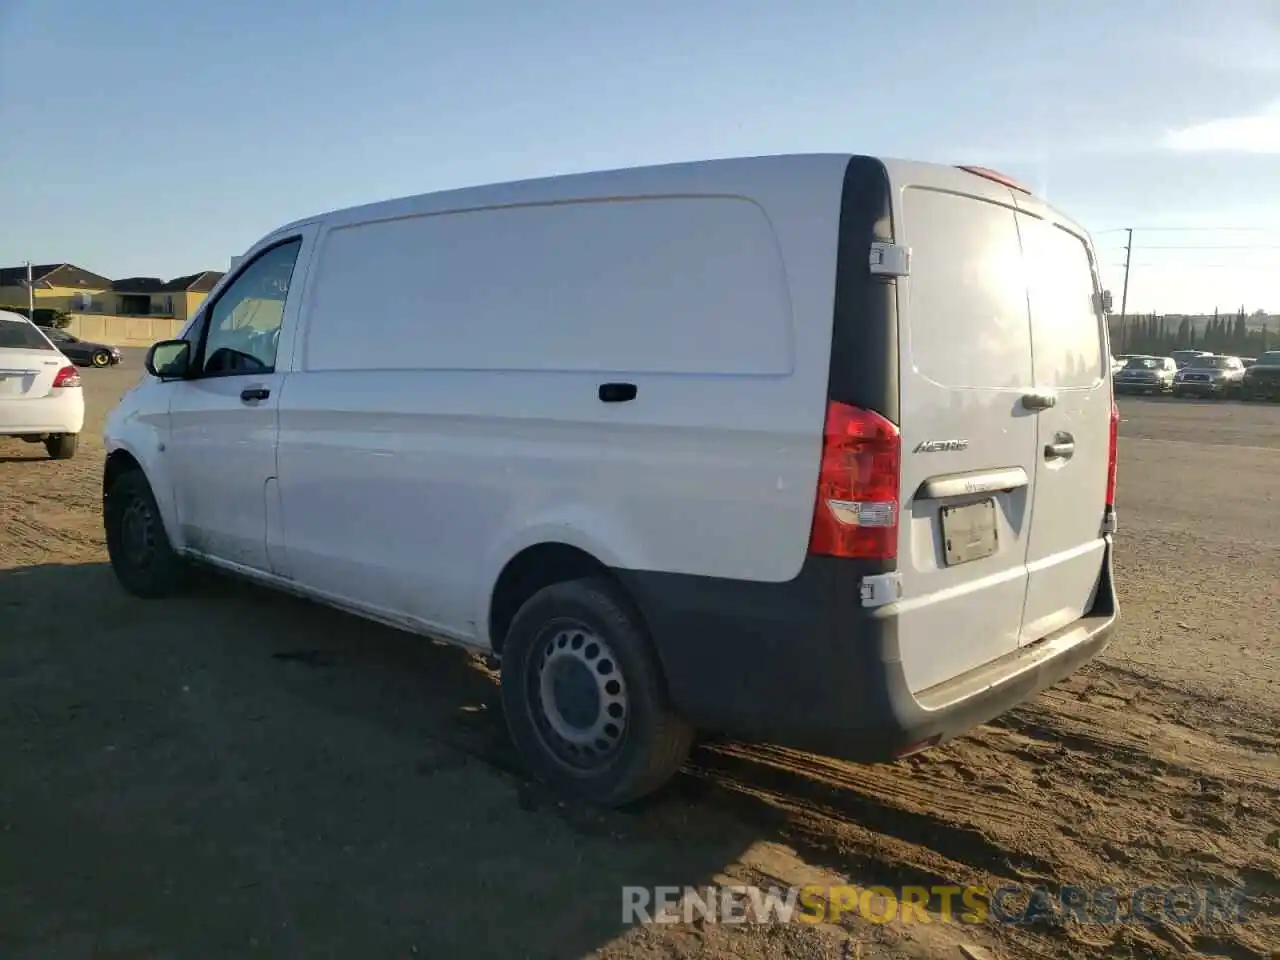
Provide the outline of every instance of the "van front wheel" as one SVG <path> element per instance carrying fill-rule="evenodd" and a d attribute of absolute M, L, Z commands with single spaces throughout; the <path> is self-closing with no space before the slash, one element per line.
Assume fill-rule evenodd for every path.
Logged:
<path fill-rule="evenodd" d="M 174 550 L 169 540 L 153 493 L 145 476 L 135 468 L 119 475 L 107 490 L 104 502 L 104 523 L 109 559 L 117 578 L 125 589 L 136 596 L 149 599 L 165 598 L 179 592 L 187 581 L 188 565 Z"/>
<path fill-rule="evenodd" d="M 522 606 L 512 621 L 502 653 L 501 691 L 505 716 L 515 745 L 535 776 L 560 792 L 606 806 L 620 806 L 657 790 L 676 773 L 687 757 L 692 743 L 692 728 L 672 711 L 666 696 L 660 668 L 642 624 L 618 589 L 606 579 L 585 579 L 554 584 L 539 591 Z"/>

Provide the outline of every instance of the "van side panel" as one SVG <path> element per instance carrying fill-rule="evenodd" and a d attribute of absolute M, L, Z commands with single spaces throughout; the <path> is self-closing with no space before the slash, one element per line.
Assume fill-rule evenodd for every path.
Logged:
<path fill-rule="evenodd" d="M 829 358 L 839 199 L 846 158 L 823 157 L 776 166 L 766 161 L 724 167 L 713 192 L 698 195 L 703 170 L 691 167 L 686 182 L 667 175 L 662 196 L 568 196 L 560 203 L 368 221 L 340 219 L 323 240 L 307 295 L 308 327 L 299 343 L 300 364 L 281 395 L 280 480 L 292 568 L 299 582 L 486 644 L 488 591 L 526 531 L 582 546 L 607 564 L 631 570 L 773 582 L 793 579 L 804 561 L 812 515 Z M 598 387 L 618 381 L 636 386 L 634 401 L 602 403 Z"/>

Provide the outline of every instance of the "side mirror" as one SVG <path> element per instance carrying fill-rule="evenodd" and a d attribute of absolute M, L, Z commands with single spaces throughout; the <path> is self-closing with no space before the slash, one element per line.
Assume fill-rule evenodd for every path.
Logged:
<path fill-rule="evenodd" d="M 1110 290 L 1103 290 L 1099 295 L 1099 302 L 1102 312 L 1109 315 L 1113 309 L 1113 298 Z"/>
<path fill-rule="evenodd" d="M 187 377 L 190 371 L 191 345 L 187 340 L 166 340 L 155 343 L 149 348 L 144 361 L 145 370 L 152 376 L 160 380 L 182 379 Z"/>

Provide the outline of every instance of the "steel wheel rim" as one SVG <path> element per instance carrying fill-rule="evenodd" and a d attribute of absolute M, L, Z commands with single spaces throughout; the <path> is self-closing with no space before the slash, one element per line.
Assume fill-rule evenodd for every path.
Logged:
<path fill-rule="evenodd" d="M 626 735 L 630 710 L 626 684 L 615 655 L 603 638 L 582 623 L 560 621 L 544 629 L 535 648 L 533 669 L 530 673 L 530 695 L 538 731 L 546 746 L 561 764 L 578 771 L 596 769 L 612 760 L 620 750 Z"/>
<path fill-rule="evenodd" d="M 131 497 L 121 514 L 120 527 L 120 543 L 122 552 L 128 564 L 136 569 L 144 569 L 148 567 L 155 555 L 156 543 L 154 516 L 149 505 L 141 497 Z"/>

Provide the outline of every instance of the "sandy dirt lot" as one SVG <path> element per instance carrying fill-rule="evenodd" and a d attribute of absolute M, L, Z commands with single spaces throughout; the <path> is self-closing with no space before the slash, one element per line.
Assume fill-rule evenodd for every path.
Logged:
<path fill-rule="evenodd" d="M 1122 635 L 1098 663 L 1007 716 L 946 747 L 889 766 L 861 768 L 774 748 L 706 743 L 671 789 L 635 810 L 604 814 L 557 802 L 526 782 L 506 740 L 492 676 L 468 655 L 262 590 L 211 579 L 186 599 L 145 604 L 118 590 L 106 563 L 100 519 L 101 420 L 141 368 L 133 351 L 122 369 L 84 371 L 91 420 L 76 461 L 52 463 L 39 447 L 0 439 L 0 957 L 583 957 L 960 957 L 959 944 L 983 945 L 997 957 L 1277 957 L 1280 937 L 1280 406 L 1122 400 L 1119 565 Z M 866 885 L 949 884 L 1116 887 L 1123 919 L 1113 924 L 874 923 L 850 913 L 837 924 L 623 926 L 621 886 L 843 883 Z M 1146 885 L 1238 888 L 1247 896 L 1244 922 L 1175 923 L 1156 899 L 1150 924 L 1123 916 L 1128 897 Z"/>

